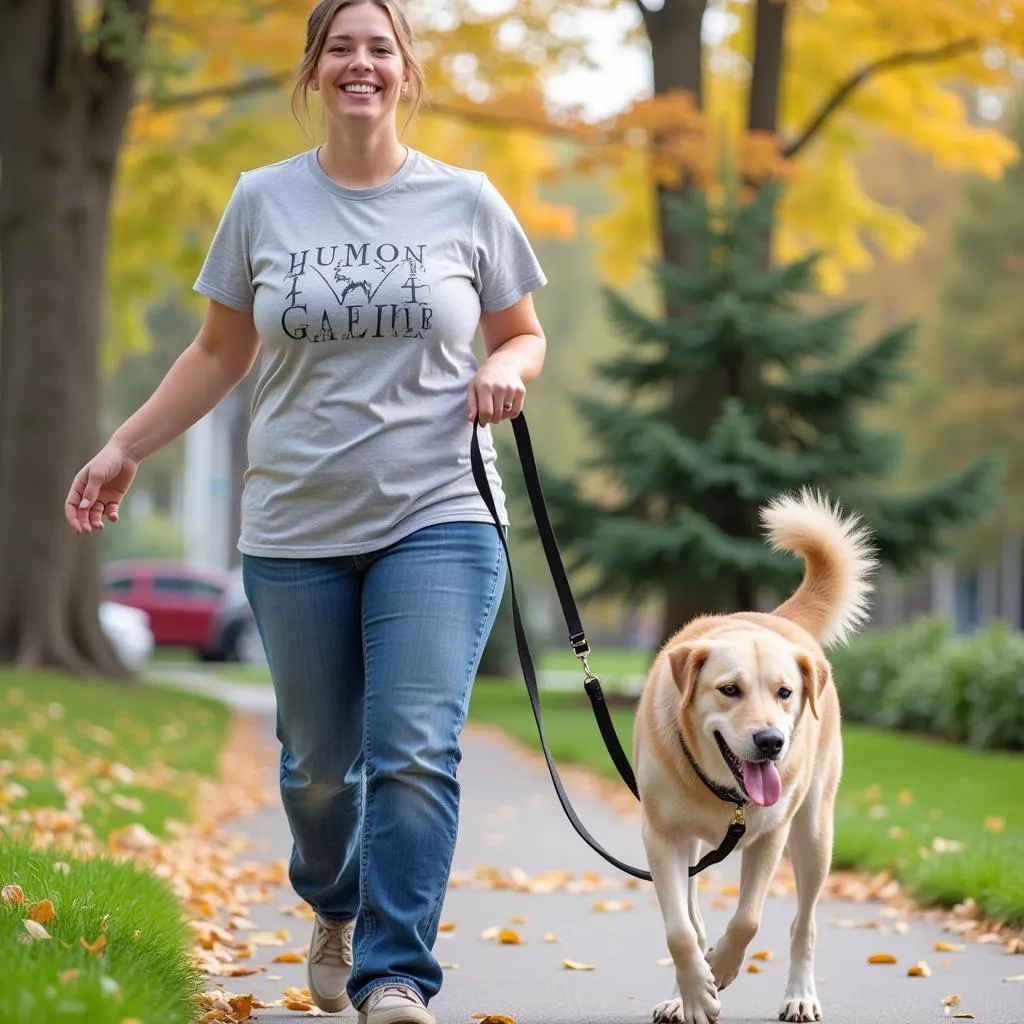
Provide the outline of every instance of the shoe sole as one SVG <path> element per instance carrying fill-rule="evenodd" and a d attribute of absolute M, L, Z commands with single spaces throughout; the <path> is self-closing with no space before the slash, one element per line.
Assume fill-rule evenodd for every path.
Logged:
<path fill-rule="evenodd" d="M 398 1008 L 373 1011 L 369 1014 L 358 1012 L 358 1024 L 371 1024 L 372 1017 L 372 1024 L 437 1024 L 434 1015 L 424 1007 L 411 1007 L 407 1008 Z"/>

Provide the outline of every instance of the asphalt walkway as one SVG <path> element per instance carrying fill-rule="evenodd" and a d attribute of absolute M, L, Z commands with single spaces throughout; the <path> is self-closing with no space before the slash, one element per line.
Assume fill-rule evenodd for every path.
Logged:
<path fill-rule="evenodd" d="M 521 1024 L 638 1024 L 649 1021 L 651 1007 L 672 992 L 672 968 L 667 965 L 661 918 L 650 885 L 633 883 L 601 860 L 578 838 L 561 811 L 542 762 L 496 733 L 470 727 L 464 737 L 462 816 L 453 877 L 443 912 L 444 930 L 435 949 L 446 970 L 446 984 L 431 1006 L 441 1024 L 469 1023 L 474 1015 L 502 1014 Z M 959 1012 L 985 1024 L 1024 1024 L 1024 981 L 1005 981 L 1024 974 L 1024 956 L 1009 956 L 1002 945 L 968 942 L 958 951 L 936 952 L 935 942 L 959 942 L 940 922 L 909 916 L 882 902 L 852 902 L 831 898 L 819 904 L 817 976 L 825 1020 L 837 1024 L 903 1024 L 947 1020 Z M 796 903 L 783 879 L 767 902 L 761 930 L 750 950 L 767 954 L 722 994 L 722 1024 L 775 1021 L 786 981 L 789 927 Z M 636 815 L 614 810 L 596 788 L 577 780 L 567 782 L 573 802 L 588 828 L 606 847 L 633 864 L 644 864 Z M 259 948 L 249 966 L 263 969 L 245 978 L 213 979 L 233 992 L 252 992 L 265 1003 L 279 1001 L 288 986 L 305 986 L 305 963 L 272 963 L 280 948 Z M 298 900 L 286 885 L 248 915 L 256 929 L 288 935 L 287 949 L 302 948 L 308 941 L 309 922 L 293 915 Z M 289 855 L 290 841 L 284 814 L 276 804 L 231 826 L 256 843 L 255 860 L 280 861 Z M 701 902 L 710 941 L 718 937 L 732 911 L 739 857 L 707 873 Z M 261 720 L 272 743 L 273 697 L 269 687 L 219 686 L 223 699 Z M 305 1014 L 275 1007 L 257 1010 L 254 1018 L 264 1024 L 300 1020 Z M 177 684 L 210 693 L 209 680 L 179 678 Z M 930 977 L 909 977 L 906 969 L 923 960 L 931 969 Z M 521 941 L 513 944 L 491 938 L 499 929 L 511 929 Z M 896 964 L 869 964 L 869 955 L 891 953 Z M 942 1006 L 951 995 L 961 997 L 954 1006 Z M 593 969 L 571 969 L 565 960 Z"/>

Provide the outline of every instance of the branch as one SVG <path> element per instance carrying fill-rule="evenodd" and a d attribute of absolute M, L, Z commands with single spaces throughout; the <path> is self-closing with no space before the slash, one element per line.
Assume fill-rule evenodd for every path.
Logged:
<path fill-rule="evenodd" d="M 831 116 L 848 98 L 858 88 L 874 76 L 882 72 L 911 64 L 949 59 L 978 47 L 982 41 L 975 37 L 968 37 L 935 48 L 903 51 L 879 59 L 865 66 L 839 85 L 832 95 L 825 101 L 806 127 L 783 151 L 783 156 L 788 159 L 797 155 L 820 131 Z"/>

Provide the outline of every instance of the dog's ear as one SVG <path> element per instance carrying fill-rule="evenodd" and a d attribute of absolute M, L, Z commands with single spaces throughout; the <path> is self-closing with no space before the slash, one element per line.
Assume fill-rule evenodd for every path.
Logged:
<path fill-rule="evenodd" d="M 796 660 L 802 676 L 808 705 L 814 717 L 819 718 L 817 707 L 817 701 L 832 678 L 830 664 L 823 658 L 813 657 L 808 651 L 800 649 L 796 654 Z"/>
<path fill-rule="evenodd" d="M 693 696 L 698 674 L 710 655 L 712 649 L 706 643 L 694 642 L 684 642 L 669 651 L 667 657 L 673 679 L 680 692 L 684 709 L 689 704 Z"/>

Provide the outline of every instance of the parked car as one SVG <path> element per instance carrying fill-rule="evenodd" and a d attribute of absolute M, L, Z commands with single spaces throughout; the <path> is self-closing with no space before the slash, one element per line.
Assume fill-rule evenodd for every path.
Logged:
<path fill-rule="evenodd" d="M 140 609 L 110 601 L 102 601 L 99 606 L 99 619 L 101 628 L 115 650 L 123 665 L 133 671 L 140 671 L 148 662 L 154 647 L 154 637 L 150 627 L 148 614 Z"/>
<path fill-rule="evenodd" d="M 211 661 L 222 657 L 219 634 L 215 629 L 215 620 L 224 595 L 232 586 L 232 576 L 230 572 L 166 560 L 124 560 L 106 564 L 103 570 L 103 596 L 105 600 L 139 609 L 147 613 L 156 646 L 190 648 Z"/>
<path fill-rule="evenodd" d="M 221 660 L 257 664 L 265 662 L 266 656 L 250 605 L 244 592 L 240 570 L 232 574 L 231 584 L 222 596 L 215 615 L 212 629 L 211 646 Z"/>

